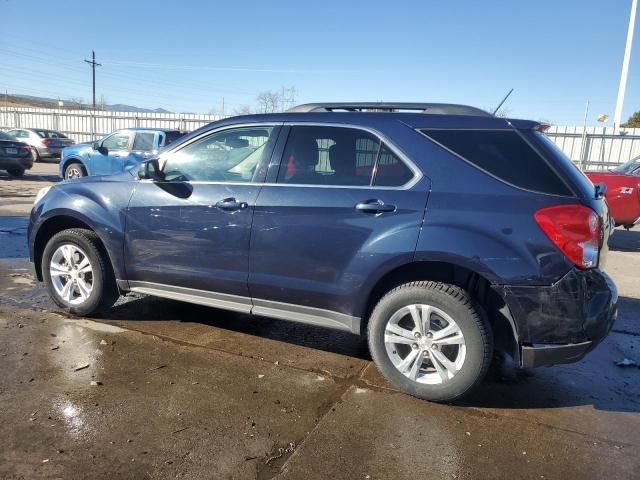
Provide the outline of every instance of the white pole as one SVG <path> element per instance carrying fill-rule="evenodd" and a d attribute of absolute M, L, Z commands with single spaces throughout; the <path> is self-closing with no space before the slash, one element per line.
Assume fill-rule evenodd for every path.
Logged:
<path fill-rule="evenodd" d="M 582 170 L 586 170 L 587 164 L 587 159 L 588 157 L 586 149 L 587 148 L 586 141 L 587 135 L 586 131 L 587 127 L 587 121 L 589 109 L 590 102 L 588 99 L 586 105 L 583 128 L 582 139 L 582 146 L 580 154 L 580 161 Z"/>
<path fill-rule="evenodd" d="M 616 129 L 620 127 L 625 93 L 632 45 L 634 30 L 637 8 L 637 0 L 632 0 L 631 10 L 628 29 L 626 44 L 620 81 L 616 105 L 614 117 L 614 128 Z"/>

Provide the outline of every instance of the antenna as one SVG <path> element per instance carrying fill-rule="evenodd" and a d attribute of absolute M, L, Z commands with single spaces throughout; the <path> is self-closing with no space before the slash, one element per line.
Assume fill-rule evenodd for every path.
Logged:
<path fill-rule="evenodd" d="M 514 88 L 511 88 L 511 89 L 506 95 L 496 108 L 492 113 L 492 115 L 495 115 L 502 106 L 503 105 L 514 90 Z"/>

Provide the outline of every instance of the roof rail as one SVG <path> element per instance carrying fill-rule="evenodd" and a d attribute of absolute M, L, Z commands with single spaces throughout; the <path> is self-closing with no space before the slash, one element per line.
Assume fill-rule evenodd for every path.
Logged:
<path fill-rule="evenodd" d="M 293 107 L 286 111 L 299 113 L 310 112 L 332 112 L 337 111 L 360 112 L 385 112 L 416 111 L 429 114 L 481 116 L 492 117 L 490 113 L 475 107 L 464 105 L 436 103 L 414 103 L 392 102 L 347 102 L 345 103 L 312 103 L 304 104 Z"/>

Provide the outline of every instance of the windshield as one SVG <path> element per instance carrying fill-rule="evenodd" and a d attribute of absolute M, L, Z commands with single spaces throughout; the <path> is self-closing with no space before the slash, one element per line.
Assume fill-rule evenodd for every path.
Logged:
<path fill-rule="evenodd" d="M 14 138 L 10 136 L 3 132 L 0 132 L 0 140 L 10 140 L 10 141 L 14 140 Z"/>
<path fill-rule="evenodd" d="M 639 156 L 622 165 L 611 170 L 612 172 L 626 174 L 633 174 L 636 170 L 640 170 L 640 156 Z"/>

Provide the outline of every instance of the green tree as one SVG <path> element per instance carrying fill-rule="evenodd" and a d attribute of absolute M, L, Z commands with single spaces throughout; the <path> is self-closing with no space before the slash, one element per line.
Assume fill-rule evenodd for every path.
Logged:
<path fill-rule="evenodd" d="M 625 123 L 621 124 L 621 127 L 630 128 L 640 128 L 640 111 L 635 111 L 637 112 L 633 113 Z"/>

